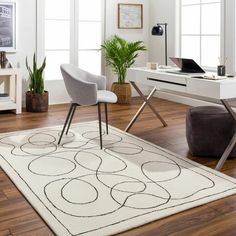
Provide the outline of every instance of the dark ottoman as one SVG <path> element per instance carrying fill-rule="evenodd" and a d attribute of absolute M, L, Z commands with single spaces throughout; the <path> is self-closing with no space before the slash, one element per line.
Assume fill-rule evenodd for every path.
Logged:
<path fill-rule="evenodd" d="M 195 156 L 211 156 L 220 157 L 228 145 L 236 129 L 236 126 L 234 120 L 227 111 L 227 110 L 221 107 L 213 106 L 202 106 L 198 107 L 191 108 L 187 111 L 186 120 L 186 135 L 189 148 L 191 154 Z M 236 148 L 235 146 L 230 155 L 230 156 L 236 157 Z"/>

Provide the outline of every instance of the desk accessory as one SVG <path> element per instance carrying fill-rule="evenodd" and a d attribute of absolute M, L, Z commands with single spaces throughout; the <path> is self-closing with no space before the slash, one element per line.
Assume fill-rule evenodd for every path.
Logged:
<path fill-rule="evenodd" d="M 7 60 L 6 57 L 6 52 L 4 51 L 0 51 L 0 61 L 1 63 L 6 61 Z"/>
<path fill-rule="evenodd" d="M 147 69 L 154 70 L 156 70 L 158 67 L 158 63 L 152 62 L 147 62 L 146 65 Z"/>
<path fill-rule="evenodd" d="M 212 74 L 208 73 L 210 74 L 200 75 L 192 76 L 191 78 L 205 79 L 212 80 L 218 80 L 227 79 L 228 76 L 220 76 L 218 75 Z"/>
<path fill-rule="evenodd" d="M 173 63 L 175 63 L 178 68 L 180 68 L 180 73 L 190 73 L 188 74 L 195 73 L 200 73 L 202 74 L 206 72 L 192 59 L 186 58 L 169 57 Z"/>
<path fill-rule="evenodd" d="M 226 72 L 226 66 L 224 65 L 218 65 L 217 68 L 217 75 L 220 76 L 225 76 Z"/>
<path fill-rule="evenodd" d="M 157 23 L 157 25 L 153 26 L 152 31 L 152 35 L 157 36 L 162 36 L 164 31 L 166 32 L 165 33 L 165 65 L 167 65 L 167 25 L 169 24 L 165 23 Z M 164 26 L 165 30 L 163 30 L 162 24 Z"/>
<path fill-rule="evenodd" d="M 7 63 L 8 61 L 6 57 L 6 51 L 0 51 L 0 64 L 1 68 L 6 68 Z"/>

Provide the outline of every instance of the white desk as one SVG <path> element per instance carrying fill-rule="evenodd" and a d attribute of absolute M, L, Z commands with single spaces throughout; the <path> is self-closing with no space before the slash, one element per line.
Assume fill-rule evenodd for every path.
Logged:
<path fill-rule="evenodd" d="M 160 120 L 164 126 L 168 126 L 164 120 L 149 101 L 157 89 L 164 89 L 169 91 L 180 92 L 187 95 L 196 95 L 202 97 L 202 99 L 207 98 L 212 98 L 221 101 L 228 111 L 232 116 L 236 123 L 236 115 L 227 101 L 230 99 L 236 98 L 236 78 L 230 78 L 219 80 L 213 80 L 205 79 L 193 78 L 189 75 L 174 74 L 169 72 L 166 70 L 149 70 L 145 68 L 129 68 L 127 74 L 127 78 L 136 91 L 137 91 L 144 101 L 142 105 L 128 125 L 124 131 L 129 131 L 129 130 L 143 110 L 146 105 L 148 105 Z M 230 142 L 228 146 L 220 159 L 216 167 L 217 170 L 220 170 L 225 162 L 236 143 L 236 132 Z M 137 84 L 141 84 L 151 86 L 154 88 L 146 98 L 139 88 Z"/>

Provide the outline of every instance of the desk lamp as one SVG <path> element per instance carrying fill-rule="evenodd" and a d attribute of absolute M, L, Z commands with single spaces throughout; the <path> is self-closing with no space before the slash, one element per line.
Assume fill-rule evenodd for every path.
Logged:
<path fill-rule="evenodd" d="M 165 64 L 167 67 L 167 25 L 169 24 L 165 23 L 157 23 L 157 25 L 153 26 L 152 31 L 152 35 L 158 36 L 162 36 L 164 31 L 165 31 Z M 162 27 L 163 25 L 165 29 L 163 31 L 163 27 Z"/>

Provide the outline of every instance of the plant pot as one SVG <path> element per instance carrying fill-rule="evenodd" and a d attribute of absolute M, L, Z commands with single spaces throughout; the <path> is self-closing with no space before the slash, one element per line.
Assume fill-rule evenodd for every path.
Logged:
<path fill-rule="evenodd" d="M 37 93 L 33 93 L 29 91 L 27 91 L 26 94 L 26 111 L 29 112 L 43 112 L 48 111 L 48 91 L 43 91 L 45 92 L 41 94 Z"/>
<path fill-rule="evenodd" d="M 131 97 L 131 85 L 128 83 L 120 84 L 116 82 L 112 84 L 111 91 L 115 93 L 116 94 L 118 99 L 117 102 L 119 104 L 125 104 L 130 103 Z"/>

